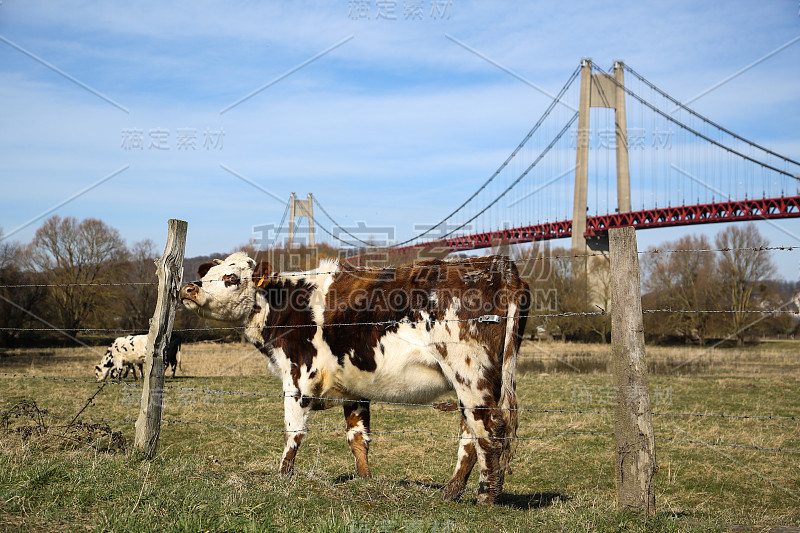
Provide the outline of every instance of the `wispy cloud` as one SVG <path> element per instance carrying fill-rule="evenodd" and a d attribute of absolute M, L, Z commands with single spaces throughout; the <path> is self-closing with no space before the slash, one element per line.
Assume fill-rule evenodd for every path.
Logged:
<path fill-rule="evenodd" d="M 270 87 L 288 77 L 338 48 L 353 39 L 355 35 L 350 35 L 292 68 L 286 72 L 266 83 L 258 88 L 220 110 L 221 115 L 253 97 Z"/>
<path fill-rule="evenodd" d="M 219 167 L 258 190 L 274 199 L 283 205 L 286 200 L 282 198 L 278 195 L 260 185 L 252 180 L 237 172 L 232 169 L 224 164 L 220 163 Z"/>
<path fill-rule="evenodd" d="M 85 83 L 81 81 L 35 54 L 31 52 L 14 42 L 0 34 L 0 40 L 25 55 L 80 87 L 117 108 L 127 114 L 130 112 L 127 108 Z"/>
<path fill-rule="evenodd" d="M 692 103 L 727 83 L 782 51 L 799 41 L 800 41 L 800 34 L 785 43 L 726 77 L 682 103 L 686 106 Z M 682 108 L 679 106 L 673 109 L 670 113 L 673 114 Z"/>
<path fill-rule="evenodd" d="M 524 83 L 552 100 L 556 100 L 556 96 L 515 71 L 501 64 L 495 60 L 473 48 L 460 40 L 446 33 L 445 37 L 461 47 L 513 77 Z M 576 113 L 577 109 L 568 102 L 563 99 L 559 99 L 558 102 Z"/>
<path fill-rule="evenodd" d="M 10 231 L 7 235 L 2 235 L 1 241 L 9 238 L 39 220 L 52 213 L 60 208 L 115 177 L 131 167 L 127 164 L 90 185 L 58 203 L 50 208 L 30 219 L 26 222 Z"/>

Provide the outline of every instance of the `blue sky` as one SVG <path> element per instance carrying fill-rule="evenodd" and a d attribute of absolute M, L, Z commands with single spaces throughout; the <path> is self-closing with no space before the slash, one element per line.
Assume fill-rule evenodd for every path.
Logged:
<path fill-rule="evenodd" d="M 279 223 L 290 192 L 313 193 L 339 223 L 395 227 L 398 240 L 413 236 L 414 226 L 437 222 L 492 174 L 550 103 L 542 91 L 556 93 L 584 56 L 606 67 L 619 58 L 679 99 L 687 101 L 767 55 L 773 54 L 691 103 L 696 110 L 740 134 L 785 155 L 800 159 L 800 40 L 798 2 L 621 2 L 613 6 L 588 2 L 436 2 L 425 0 L 416 16 L 404 16 L 417 1 L 214 3 L 35 2 L 4 0 L 0 4 L 0 225 L 13 241 L 28 242 L 45 218 L 17 229 L 99 181 L 106 180 L 51 212 L 63 216 L 96 217 L 119 229 L 129 244 L 149 237 L 163 249 L 167 218 L 189 221 L 187 256 L 230 250 L 256 236 L 254 226 Z M 773 245 L 800 245 L 800 220 L 758 224 Z M 640 249 L 689 232 L 716 233 L 721 225 L 640 232 Z M 800 279 L 800 254 L 775 254 L 782 277 Z M 143 150 L 130 139 L 142 131 Z"/>

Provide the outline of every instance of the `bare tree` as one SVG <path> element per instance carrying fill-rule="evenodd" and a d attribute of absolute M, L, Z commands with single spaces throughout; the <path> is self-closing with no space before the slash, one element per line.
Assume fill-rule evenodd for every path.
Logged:
<path fill-rule="evenodd" d="M 153 240 L 147 239 L 134 244 L 128 254 L 127 267 L 123 276 L 126 284 L 120 287 L 119 298 L 121 304 L 121 325 L 126 329 L 138 329 L 146 331 L 149 326 L 149 319 L 153 314 L 157 298 L 157 289 L 155 271 L 155 262 L 158 257 Z"/>
<path fill-rule="evenodd" d="M 32 273 L 23 268 L 22 251 L 20 244 L 3 239 L 2 227 L 0 230 L 0 328 L 0 346 L 10 347 L 20 335 L 22 329 L 31 325 L 33 318 L 26 311 L 38 313 L 37 307 L 41 300 L 43 289 L 37 286 L 36 280 Z"/>
<path fill-rule="evenodd" d="M 656 307 L 677 310 L 702 310 L 715 308 L 719 288 L 717 282 L 715 257 L 712 253 L 697 251 L 711 249 L 707 236 L 687 235 L 675 241 L 665 243 L 658 247 L 680 252 L 661 254 L 657 252 L 657 248 L 650 248 L 642 258 L 644 291 L 648 293 L 648 300 Z M 712 315 L 708 313 L 668 313 L 658 315 L 648 322 L 651 327 L 657 328 L 659 333 L 666 335 L 680 335 L 687 339 L 693 339 L 703 345 L 708 335 Z"/>
<path fill-rule="evenodd" d="M 6 240 L 2 227 L 0 227 L 0 271 L 7 269 L 13 264 L 18 253 L 19 244 Z"/>
<path fill-rule="evenodd" d="M 589 301 L 587 307 L 587 312 L 594 312 L 601 311 L 610 312 L 611 306 L 611 284 L 610 257 L 606 255 L 600 255 L 589 258 L 588 271 L 588 287 Z M 610 342 L 611 328 L 611 319 L 610 314 L 587 316 L 587 324 L 590 330 L 598 335 L 603 343 Z"/>
<path fill-rule="evenodd" d="M 732 335 L 736 336 L 738 345 L 743 346 L 748 327 L 754 320 L 754 315 L 745 312 L 759 307 L 758 294 L 758 286 L 775 274 L 775 267 L 767 251 L 761 249 L 769 245 L 768 240 L 762 236 L 755 225 L 751 223 L 744 225 L 730 225 L 715 237 L 715 245 L 722 250 L 719 261 L 720 298 L 726 309 L 733 311 L 726 320 Z"/>
<path fill-rule="evenodd" d="M 532 310 L 533 314 L 560 314 L 566 312 L 590 312 L 599 310 L 590 304 L 592 300 L 589 285 L 589 278 L 584 262 L 575 260 L 570 250 L 562 248 L 547 248 L 539 250 L 531 249 L 535 262 L 529 262 L 525 275 L 531 286 L 534 298 Z M 548 330 L 561 332 L 562 338 L 590 338 L 597 328 L 602 330 L 602 324 L 594 324 L 587 316 L 557 316 L 532 319 L 528 321 L 532 329 L 540 325 Z M 554 303 L 556 308 L 551 308 Z"/>
<path fill-rule="evenodd" d="M 111 281 L 126 253 L 125 245 L 117 230 L 96 219 L 85 219 L 79 223 L 74 217 L 62 218 L 56 215 L 47 220 L 37 231 L 27 250 L 31 263 L 54 284 L 49 294 L 55 316 L 61 326 L 68 329 L 79 329 L 94 313 L 99 312 L 100 290 L 86 285 Z"/>

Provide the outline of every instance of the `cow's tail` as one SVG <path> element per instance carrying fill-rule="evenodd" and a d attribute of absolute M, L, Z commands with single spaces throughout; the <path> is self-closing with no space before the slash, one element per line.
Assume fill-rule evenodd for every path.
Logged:
<path fill-rule="evenodd" d="M 517 277 L 517 283 L 513 286 L 507 311 L 502 370 L 502 383 L 499 404 L 506 429 L 502 447 L 501 464 L 503 475 L 511 473 L 509 464 L 516 448 L 516 440 L 518 424 L 518 404 L 516 392 L 516 368 L 517 358 L 523 335 L 530 305 L 530 296 L 528 284 Z"/>

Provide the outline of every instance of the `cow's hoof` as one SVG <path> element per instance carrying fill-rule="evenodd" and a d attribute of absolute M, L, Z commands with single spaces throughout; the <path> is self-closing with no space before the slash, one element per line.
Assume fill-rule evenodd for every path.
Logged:
<path fill-rule="evenodd" d="M 451 501 L 459 501 L 461 497 L 465 491 L 466 485 L 464 484 L 448 482 L 443 488 L 440 495 L 442 500 Z"/>
<path fill-rule="evenodd" d="M 290 479 L 293 475 L 293 466 L 289 467 L 281 466 L 281 467 L 278 472 L 279 476 L 285 479 Z"/>
<path fill-rule="evenodd" d="M 488 493 L 478 494 L 477 501 L 477 505 L 489 506 L 494 504 L 495 500 L 494 496 Z"/>

